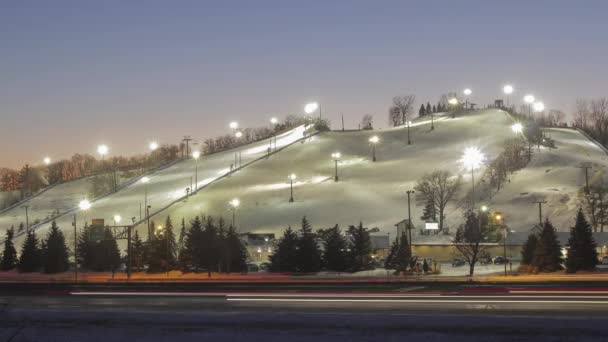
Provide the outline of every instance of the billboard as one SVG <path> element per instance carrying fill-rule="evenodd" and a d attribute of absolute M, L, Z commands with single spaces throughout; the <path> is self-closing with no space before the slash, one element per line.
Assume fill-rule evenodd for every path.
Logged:
<path fill-rule="evenodd" d="M 439 226 L 437 222 L 426 222 L 425 225 L 425 229 L 430 230 L 438 230 L 439 228 Z"/>

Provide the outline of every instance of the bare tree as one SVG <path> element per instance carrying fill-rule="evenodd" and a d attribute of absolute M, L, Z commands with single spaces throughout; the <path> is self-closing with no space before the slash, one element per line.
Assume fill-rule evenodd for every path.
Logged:
<path fill-rule="evenodd" d="M 500 240 L 500 226 L 491 223 L 487 213 L 483 213 L 477 214 L 468 210 L 465 214 L 465 221 L 457 230 L 453 239 L 453 243 L 456 249 L 469 265 L 469 275 L 473 277 L 475 266 L 481 256 L 488 254 L 488 250 L 489 246 L 486 242 L 495 242 Z"/>
<path fill-rule="evenodd" d="M 398 96 L 393 97 L 393 106 L 399 109 L 400 117 L 400 124 L 403 125 L 408 121 L 409 117 L 414 113 L 414 109 L 415 95 L 409 94 L 410 95 Z"/>
<path fill-rule="evenodd" d="M 607 191 L 603 185 L 599 185 L 595 186 L 590 186 L 589 192 L 581 191 L 580 201 L 583 208 L 589 218 L 589 220 L 594 232 L 600 231 L 603 232 L 603 228 L 606 222 L 608 211 L 608 202 L 606 201 Z"/>
<path fill-rule="evenodd" d="M 579 98 L 576 102 L 573 125 L 581 129 L 587 129 L 589 124 L 589 118 L 590 114 L 589 105 L 589 101 L 585 99 Z"/>
<path fill-rule="evenodd" d="M 425 174 L 422 179 L 418 181 L 414 189 L 419 192 L 428 200 L 433 202 L 439 214 L 439 231 L 443 230 L 445 217 L 444 213 L 447 205 L 452 199 L 461 186 L 461 177 L 453 177 L 449 171 L 435 171 L 429 174 Z"/>
<path fill-rule="evenodd" d="M 401 119 L 400 109 L 394 106 L 391 106 L 388 111 L 389 119 L 389 126 L 393 126 L 394 127 L 399 126 Z"/>
<path fill-rule="evenodd" d="M 372 130 L 373 128 L 373 116 L 369 114 L 365 114 L 362 119 L 361 124 L 361 129 L 366 130 Z"/>

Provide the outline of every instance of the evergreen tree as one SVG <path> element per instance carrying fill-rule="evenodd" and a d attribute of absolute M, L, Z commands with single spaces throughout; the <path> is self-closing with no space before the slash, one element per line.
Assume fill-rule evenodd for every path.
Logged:
<path fill-rule="evenodd" d="M 427 101 L 426 110 L 426 114 L 431 114 L 435 111 L 433 111 L 431 106 L 429 101 L 428 103 Z"/>
<path fill-rule="evenodd" d="M 78 261 L 82 268 L 92 271 L 99 272 L 111 271 L 113 272 L 119 267 L 121 262 L 120 253 L 115 239 L 109 227 L 103 228 L 103 235 L 100 240 L 93 240 L 92 233 L 93 227 L 85 226 L 78 239 Z"/>
<path fill-rule="evenodd" d="M 357 226 L 349 226 L 348 232 L 351 242 L 351 270 L 355 272 L 372 268 L 372 257 L 371 259 L 372 247 L 369 229 L 364 227 L 363 226 L 362 222 Z"/>
<path fill-rule="evenodd" d="M 580 270 L 593 270 L 598 262 L 597 245 L 594 240 L 591 226 L 586 219 L 582 210 L 580 208 L 577 214 L 575 226 L 570 229 L 570 236 L 568 242 L 568 251 L 565 265 L 568 273 L 574 273 Z"/>
<path fill-rule="evenodd" d="M 423 210 L 423 215 L 419 218 L 422 220 L 426 222 L 437 222 L 437 211 L 432 197 L 429 197 L 426 202 L 425 206 Z"/>
<path fill-rule="evenodd" d="M 201 266 L 205 267 L 210 277 L 212 271 L 213 272 L 217 271 L 217 266 L 218 266 L 221 254 L 220 246 L 220 242 L 218 238 L 218 229 L 213 218 L 208 216 L 204 224 L 203 236 L 200 247 L 201 255 Z"/>
<path fill-rule="evenodd" d="M 320 271 L 322 263 L 321 256 L 321 252 L 317 243 L 316 234 L 313 233 L 312 227 L 305 217 L 302 218 L 302 223 L 297 242 L 297 268 L 299 272 L 306 273 L 314 273 Z"/>
<path fill-rule="evenodd" d="M 120 266 L 122 261 L 119 250 L 117 242 L 109 227 L 104 228 L 104 239 L 98 243 L 98 250 L 101 255 L 102 262 L 101 263 L 103 271 L 110 271 L 114 274 Z"/>
<path fill-rule="evenodd" d="M 246 272 L 247 268 L 247 263 L 248 255 L 247 250 L 245 246 L 239 237 L 236 229 L 231 225 L 226 233 L 225 244 L 225 248 L 227 252 L 226 265 L 226 270 L 228 273 L 235 272 Z"/>
<path fill-rule="evenodd" d="M 13 243 L 14 229 L 13 227 L 9 228 L 6 233 L 6 238 L 4 242 L 4 248 L 1 260 L 0 266 L 0 270 L 5 271 L 14 269 L 17 265 L 17 253 Z"/>
<path fill-rule="evenodd" d="M 200 243 L 203 234 L 201 218 L 197 216 L 191 221 L 190 226 L 185 235 L 184 246 L 179 256 L 179 266 L 183 272 L 198 271 L 200 268 Z"/>
<path fill-rule="evenodd" d="M 176 244 L 173 225 L 170 217 L 168 216 L 165 221 L 165 225 L 157 228 L 155 236 L 149 243 L 148 266 L 148 273 L 164 272 L 168 271 L 175 267 L 176 264 L 175 255 Z"/>
<path fill-rule="evenodd" d="M 399 274 L 406 271 L 411 261 L 411 256 L 409 250 L 409 244 L 406 232 L 402 232 L 401 237 L 398 237 L 394 240 L 387 258 L 385 261 L 385 268 L 395 270 L 395 274 Z"/>
<path fill-rule="evenodd" d="M 521 255 L 522 255 L 521 264 L 524 265 L 532 265 L 535 251 L 536 247 L 538 243 L 538 238 L 536 234 L 530 234 L 527 239 L 522 248 Z"/>
<path fill-rule="evenodd" d="M 144 269 L 145 257 L 146 252 L 144 244 L 139 235 L 137 230 L 135 230 L 131 248 L 131 259 L 133 270 L 136 272 L 140 272 Z"/>
<path fill-rule="evenodd" d="M 421 104 L 421 106 L 419 110 L 419 116 L 423 116 L 426 115 L 426 109 L 424 105 L 425 104 Z"/>
<path fill-rule="evenodd" d="M 41 266 L 39 242 L 33 230 L 27 233 L 26 238 L 23 244 L 19 260 L 18 267 L 19 272 L 34 272 L 40 270 Z"/>
<path fill-rule="evenodd" d="M 561 247 L 557 238 L 555 229 L 549 220 L 546 219 L 538 239 L 538 243 L 534 253 L 533 261 L 533 265 L 539 272 L 553 272 L 562 269 L 561 262 L 562 264 L 562 256 Z"/>
<path fill-rule="evenodd" d="M 184 245 L 184 241 L 186 234 L 186 229 L 185 220 L 186 219 L 182 218 L 181 223 L 181 227 L 179 236 L 178 241 L 177 250 L 178 254 L 180 253 Z"/>
<path fill-rule="evenodd" d="M 44 273 L 58 273 L 67 271 L 69 268 L 68 251 L 64 235 L 57 226 L 55 221 L 53 221 L 46 240 L 42 249 L 44 258 L 42 259 Z"/>
<path fill-rule="evenodd" d="M 323 257 L 323 264 L 326 269 L 331 271 L 342 272 L 347 272 L 349 255 L 348 250 L 348 244 L 346 238 L 342 233 L 338 225 L 335 226 L 326 230 L 322 238 L 324 246 Z"/>
<path fill-rule="evenodd" d="M 432 113 L 436 113 L 437 112 L 437 108 L 434 104 L 432 107 Z"/>
<path fill-rule="evenodd" d="M 297 272 L 298 259 L 298 236 L 294 230 L 289 226 L 285 231 L 282 238 L 278 242 L 275 252 L 270 257 L 270 269 L 274 272 L 291 272 L 289 273 Z"/>

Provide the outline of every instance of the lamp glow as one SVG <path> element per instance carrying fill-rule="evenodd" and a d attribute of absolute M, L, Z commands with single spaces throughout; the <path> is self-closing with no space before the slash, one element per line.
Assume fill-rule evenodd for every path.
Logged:
<path fill-rule="evenodd" d="M 472 90 L 468 88 L 465 88 L 463 92 L 465 96 L 468 96 L 472 94 Z"/>
<path fill-rule="evenodd" d="M 522 133 L 523 129 L 523 125 L 520 123 L 516 123 L 511 126 L 513 132 L 517 134 L 518 134 Z"/>
<path fill-rule="evenodd" d="M 278 123 L 278 119 L 276 117 L 272 117 L 270 120 L 271 124 L 275 125 L 276 124 Z"/>
<path fill-rule="evenodd" d="M 43 160 L 43 161 L 45 165 L 49 165 L 51 162 L 51 161 L 50 157 L 45 157 Z"/>
<path fill-rule="evenodd" d="M 91 208 L 91 203 L 87 200 L 85 199 L 80 201 L 78 206 L 80 210 L 87 210 Z"/>
<path fill-rule="evenodd" d="M 293 173 L 289 175 L 288 178 L 293 181 L 296 180 L 297 177 L 296 174 Z"/>
<path fill-rule="evenodd" d="M 331 156 L 333 159 L 337 160 L 341 158 L 341 153 L 339 152 L 334 152 L 336 153 L 332 153 Z"/>
<path fill-rule="evenodd" d="M 238 123 L 235 121 L 231 122 L 230 121 L 229 127 L 232 129 L 237 129 L 238 127 Z"/>
<path fill-rule="evenodd" d="M 540 102 L 535 102 L 533 105 L 533 110 L 536 112 L 540 112 L 544 111 L 545 107 L 544 103 L 539 101 Z"/>
<path fill-rule="evenodd" d="M 195 151 L 192 153 L 192 157 L 195 159 L 199 159 L 201 155 L 200 151 Z"/>
<path fill-rule="evenodd" d="M 311 114 L 316 111 L 319 107 L 318 103 L 317 102 L 314 102 L 306 104 L 304 109 L 306 113 L 307 114 Z"/>
<path fill-rule="evenodd" d="M 467 147 L 464 152 L 461 161 L 467 169 L 477 169 L 483 162 L 485 158 L 483 153 L 479 149 L 475 147 Z"/>
<path fill-rule="evenodd" d="M 237 131 L 235 134 L 236 139 L 237 138 L 241 138 L 243 134 L 241 131 Z"/>
<path fill-rule="evenodd" d="M 369 141 L 370 143 L 375 144 L 379 142 L 379 137 L 375 135 L 371 137 L 370 136 Z"/>
<path fill-rule="evenodd" d="M 239 207 L 240 203 L 240 200 L 236 198 L 232 199 L 229 203 L 233 208 L 235 208 Z"/>
<path fill-rule="evenodd" d="M 149 182 L 150 180 L 150 178 L 146 176 L 145 175 L 142 179 L 141 177 L 141 182 L 145 184 Z"/>
<path fill-rule="evenodd" d="M 506 85 L 503 88 L 504 95 L 505 94 L 509 95 L 509 94 L 513 93 L 514 89 L 512 85 Z"/>
<path fill-rule="evenodd" d="M 526 104 L 531 104 L 535 101 L 535 97 L 533 95 L 529 94 L 525 96 L 524 97 L 524 102 L 528 103 Z"/>
<path fill-rule="evenodd" d="M 159 145 L 158 143 L 154 141 L 149 144 L 149 149 L 152 151 L 154 151 L 158 149 Z"/>
<path fill-rule="evenodd" d="M 458 104 L 458 99 L 454 98 L 452 98 L 448 100 L 448 103 L 453 106 Z"/>
<path fill-rule="evenodd" d="M 97 148 L 97 153 L 101 155 L 101 156 L 105 156 L 109 151 L 109 147 L 106 145 L 99 145 Z"/>
<path fill-rule="evenodd" d="M 117 225 L 118 222 L 119 224 L 122 218 L 120 215 L 114 215 L 113 220 Z"/>

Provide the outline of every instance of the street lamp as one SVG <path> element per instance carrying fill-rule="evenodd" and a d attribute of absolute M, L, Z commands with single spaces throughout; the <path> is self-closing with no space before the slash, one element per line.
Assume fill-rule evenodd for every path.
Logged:
<path fill-rule="evenodd" d="M 372 145 L 372 161 L 375 162 L 376 162 L 376 145 L 379 141 L 379 137 L 375 135 L 371 137 L 370 136 L 369 141 Z"/>
<path fill-rule="evenodd" d="M 290 196 L 289 203 L 294 202 L 293 193 L 293 182 L 296 180 L 297 176 L 293 173 L 289 175 L 288 178 L 290 181 Z"/>
<path fill-rule="evenodd" d="M 472 208 L 476 207 L 475 206 L 475 191 L 474 174 L 474 170 L 481 166 L 485 158 L 484 154 L 475 147 L 469 147 L 465 149 L 461 160 L 465 167 L 471 169 L 472 189 Z"/>
<path fill-rule="evenodd" d="M 319 119 L 321 119 L 321 106 L 316 102 L 313 102 L 306 104 L 304 108 L 306 114 L 310 115 L 311 114 L 318 110 L 319 112 Z"/>
<path fill-rule="evenodd" d="M 49 166 L 51 162 L 51 158 L 47 156 L 47 158 L 46 156 L 43 160 L 44 164 L 48 166 L 48 164 Z"/>
<path fill-rule="evenodd" d="M 232 122 L 230 122 L 229 126 L 232 130 L 236 130 L 238 127 L 238 122 L 234 121 Z"/>
<path fill-rule="evenodd" d="M 150 180 L 150 178 L 146 176 L 143 176 L 140 181 L 144 186 L 144 207 L 146 211 L 146 217 L 148 224 L 148 230 L 150 226 L 149 227 L 148 202 L 148 184 Z M 140 220 L 141 218 L 141 206 L 140 208 Z M 150 233 L 149 230 L 148 233 Z"/>
<path fill-rule="evenodd" d="M 408 145 L 411 145 L 410 132 L 411 123 L 412 123 L 411 121 L 407 121 L 407 125 L 408 141 Z"/>
<path fill-rule="evenodd" d="M 240 150 L 236 151 L 235 149 L 235 167 L 240 167 L 241 163 L 241 152 Z M 235 138 L 238 139 L 240 139 L 243 135 L 244 134 L 240 131 L 237 131 L 235 134 Z"/>
<path fill-rule="evenodd" d="M 115 226 L 119 224 L 122 218 L 121 216 L 117 214 L 118 215 L 114 215 L 113 218 L 114 224 Z"/>
<path fill-rule="evenodd" d="M 521 123 L 517 122 L 511 126 L 512 131 L 516 134 L 521 134 L 523 131 L 523 125 Z"/>
<path fill-rule="evenodd" d="M 74 238 L 74 279 L 76 284 L 78 281 L 78 262 L 77 257 L 78 259 L 77 249 L 78 247 L 77 242 L 78 238 L 77 229 L 77 212 L 75 212 L 73 216 Z M 78 207 L 81 211 L 85 211 L 91 208 L 91 204 L 88 200 L 84 199 L 79 202 Z"/>
<path fill-rule="evenodd" d="M 452 118 L 455 118 L 455 111 L 459 102 L 457 98 L 453 97 L 448 100 L 448 104 L 450 105 L 450 109 L 452 110 Z"/>
<path fill-rule="evenodd" d="M 533 108 L 535 112 L 540 112 L 544 111 L 545 107 L 544 103 L 539 101 L 533 104 Z"/>
<path fill-rule="evenodd" d="M 233 198 L 229 203 L 233 212 L 232 223 L 232 227 L 235 228 L 236 226 L 236 211 L 240 204 L 240 200 L 236 198 Z"/>
<path fill-rule="evenodd" d="M 278 124 L 278 120 L 276 117 L 272 117 L 270 120 L 271 125 L 272 123 L 273 129 L 273 137 L 271 137 L 270 142 L 270 147 L 269 154 L 272 150 L 272 143 L 274 137 L 274 147 L 276 152 L 277 143 L 276 145 L 276 125 Z"/>
<path fill-rule="evenodd" d="M 468 97 L 472 94 L 472 90 L 469 88 L 465 88 L 463 92 L 465 96 L 465 109 L 468 109 Z"/>
<path fill-rule="evenodd" d="M 331 156 L 335 163 L 335 182 L 338 182 L 339 179 L 338 174 L 338 163 L 341 157 L 341 153 L 339 152 L 334 152 L 336 153 L 332 153 Z"/>
<path fill-rule="evenodd" d="M 109 148 L 107 145 L 103 144 L 97 147 L 97 153 L 102 156 L 102 161 L 107 153 L 108 155 L 109 149 Z"/>
<path fill-rule="evenodd" d="M 192 154 L 192 156 L 195 160 L 196 161 L 195 166 L 195 183 L 194 188 L 195 186 L 195 192 L 198 188 L 198 162 L 201 155 L 200 151 L 194 151 Z"/>
<path fill-rule="evenodd" d="M 524 102 L 528 104 L 529 114 L 529 119 L 531 119 L 531 109 L 532 105 L 535 101 L 535 97 L 533 95 L 529 94 L 524 96 Z"/>
<path fill-rule="evenodd" d="M 150 142 L 149 147 L 150 151 L 154 151 L 158 149 L 159 145 L 157 142 L 153 141 L 154 142 Z"/>
<path fill-rule="evenodd" d="M 514 87 L 512 85 L 508 84 L 503 87 L 503 91 L 507 96 L 507 107 L 509 107 L 509 100 L 510 94 L 512 94 L 514 90 Z"/>

